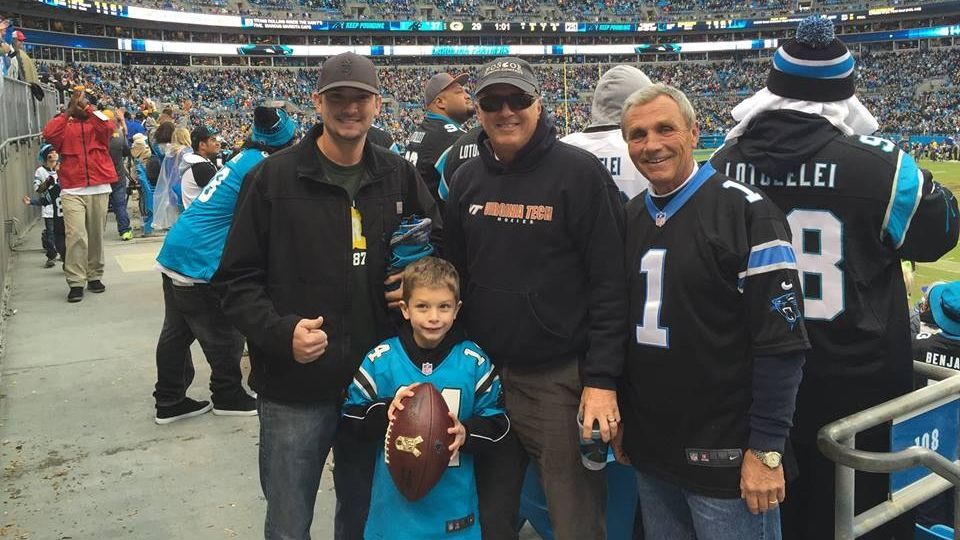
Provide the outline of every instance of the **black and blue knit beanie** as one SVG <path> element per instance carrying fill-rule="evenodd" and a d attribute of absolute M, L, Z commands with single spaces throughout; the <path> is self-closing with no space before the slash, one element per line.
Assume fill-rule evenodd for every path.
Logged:
<path fill-rule="evenodd" d="M 774 54 L 772 67 L 767 80 L 767 87 L 772 93 L 787 98 L 818 102 L 840 101 L 855 95 L 854 58 L 843 43 L 835 37 L 833 23 L 828 19 L 815 15 L 805 19 L 799 23 L 795 38 L 784 42 Z"/>
<path fill-rule="evenodd" d="M 275 102 L 254 108 L 254 123 L 251 136 L 252 140 L 270 147 L 281 147 L 285 145 L 295 136 L 297 127 L 296 121 L 289 117 L 283 108 L 277 107 Z"/>

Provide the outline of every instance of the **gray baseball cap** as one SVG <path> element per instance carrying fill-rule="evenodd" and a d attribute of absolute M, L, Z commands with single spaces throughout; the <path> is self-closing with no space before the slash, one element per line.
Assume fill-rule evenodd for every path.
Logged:
<path fill-rule="evenodd" d="M 465 73 L 454 76 L 448 73 L 441 72 L 436 74 L 429 79 L 425 87 L 424 96 L 424 105 L 430 105 L 436 99 L 438 95 L 453 84 L 458 83 L 462 85 L 467 81 L 469 75 Z"/>
<path fill-rule="evenodd" d="M 366 57 L 350 52 L 345 52 L 328 58 L 323 64 L 318 84 L 317 92 L 322 93 L 330 89 L 346 87 L 367 91 L 377 95 L 381 94 L 376 66 Z"/>
<path fill-rule="evenodd" d="M 485 88 L 494 84 L 508 84 L 535 95 L 539 95 L 539 83 L 529 63 L 519 58 L 513 57 L 500 57 L 486 64 L 481 67 L 475 93 L 479 94 Z"/>

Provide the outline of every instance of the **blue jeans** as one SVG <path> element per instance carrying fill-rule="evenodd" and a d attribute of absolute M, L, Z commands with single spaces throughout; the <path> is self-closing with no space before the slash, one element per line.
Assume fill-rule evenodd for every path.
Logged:
<path fill-rule="evenodd" d="M 59 253 L 62 261 L 65 261 L 66 248 L 65 247 L 65 229 L 64 220 L 61 215 L 60 217 L 44 218 L 45 227 L 41 234 L 41 242 L 46 254 L 47 259 L 54 260 Z"/>
<path fill-rule="evenodd" d="M 277 402 L 259 396 L 258 401 L 260 428 L 259 465 L 261 486 L 267 501 L 267 509 L 264 532 L 265 540 L 309 540 L 317 493 L 324 465 L 331 448 L 335 447 L 335 480 L 338 500 L 335 521 L 335 539 L 340 540 L 361 540 L 368 510 L 374 463 L 378 441 L 370 442 L 361 441 L 337 430 L 340 413 L 340 404 Z"/>
<path fill-rule="evenodd" d="M 781 540 L 779 507 L 757 515 L 751 514 L 744 500 L 715 498 L 695 494 L 645 473 L 638 473 L 639 502 L 643 520 L 645 537 L 652 540 Z"/>
<path fill-rule="evenodd" d="M 112 189 L 110 197 L 110 203 L 115 214 L 119 235 L 131 230 L 127 207 L 127 200 L 126 181 L 117 181 L 111 185 Z"/>

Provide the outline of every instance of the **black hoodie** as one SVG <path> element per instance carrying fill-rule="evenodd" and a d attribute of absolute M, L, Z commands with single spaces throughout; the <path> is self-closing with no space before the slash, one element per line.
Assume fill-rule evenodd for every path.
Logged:
<path fill-rule="evenodd" d="M 775 178 L 782 178 L 823 150 L 829 143 L 844 135 L 824 117 L 796 111 L 784 110 L 759 114 L 750 124 L 748 130 L 737 139 L 738 149 L 760 170 Z"/>
<path fill-rule="evenodd" d="M 462 317 L 469 336 L 488 351 L 496 365 L 535 369 L 541 365 L 579 359 L 583 385 L 613 390 L 622 368 L 625 351 L 627 306 L 626 277 L 623 259 L 623 212 L 615 185 L 604 166 L 590 153 L 557 140 L 554 125 L 541 116 L 533 137 L 510 164 L 495 158 L 487 134 L 481 133 L 478 140 L 479 159 L 468 161 L 455 172 L 445 214 L 445 248 L 461 275 L 465 293 Z"/>

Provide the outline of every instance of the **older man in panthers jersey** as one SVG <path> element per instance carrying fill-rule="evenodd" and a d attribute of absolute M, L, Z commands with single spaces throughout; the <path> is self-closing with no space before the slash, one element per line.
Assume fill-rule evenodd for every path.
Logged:
<path fill-rule="evenodd" d="M 780 537 L 779 503 L 785 499 L 785 472 L 781 463 L 792 418 L 805 349 L 809 347 L 803 323 L 796 261 L 784 214 L 765 196 L 715 171 L 708 163 L 698 168 L 692 153 L 699 137 L 695 113 L 687 98 L 678 89 L 659 84 L 636 91 L 625 102 L 622 127 L 632 161 L 650 182 L 650 188 L 627 203 L 625 252 L 628 269 L 631 331 L 626 365 L 620 387 L 625 452 L 638 470 L 640 505 L 647 538 L 698 538 L 702 540 L 742 540 Z"/>

